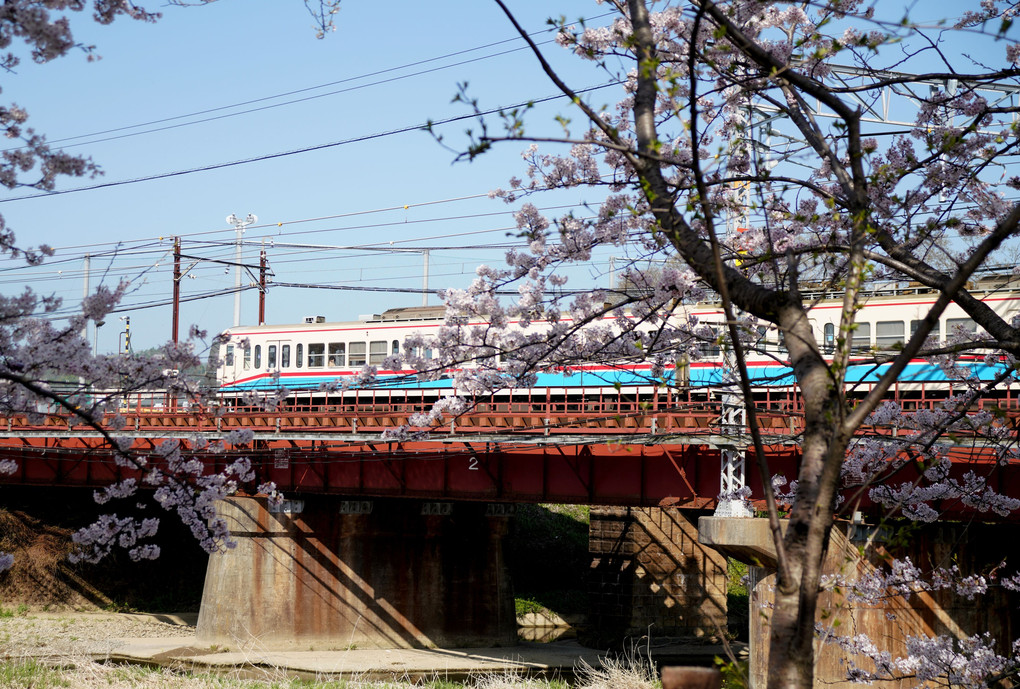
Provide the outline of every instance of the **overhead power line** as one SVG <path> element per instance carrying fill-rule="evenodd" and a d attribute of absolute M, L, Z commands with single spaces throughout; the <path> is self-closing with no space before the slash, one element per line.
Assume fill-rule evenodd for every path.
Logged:
<path fill-rule="evenodd" d="M 439 126 L 514 109 L 565 98 L 564 94 L 555 94 L 546 97 L 495 108 L 485 111 L 467 114 L 430 122 L 342 140 L 228 162 L 212 164 L 200 167 L 146 176 L 67 189 L 0 199 L 0 203 L 48 197 L 72 193 L 108 188 L 226 168 L 327 149 L 404 133 L 423 130 L 430 126 Z M 622 84 L 621 80 L 577 90 L 577 94 L 586 93 Z"/>
<path fill-rule="evenodd" d="M 271 287 L 310 289 L 318 289 L 348 291 L 401 293 L 420 294 L 424 293 L 437 294 L 446 290 L 442 288 L 412 288 L 365 286 L 351 285 L 325 285 L 321 284 L 272 282 Z M 564 290 L 557 290 L 554 296 L 567 296 L 590 293 L 594 290 L 590 289 Z M 520 296 L 520 292 L 516 290 L 495 290 L 491 293 L 502 296 Z"/>
<path fill-rule="evenodd" d="M 134 132 L 125 133 L 61 146 L 65 148 L 108 142 L 141 135 L 160 132 L 188 126 L 210 122 L 296 104 L 330 96 L 337 95 L 427 74 L 528 49 L 527 45 L 489 55 L 422 70 L 386 79 L 286 101 L 265 105 L 236 112 L 226 113 Z M 267 97 L 259 100 L 270 100 L 284 95 Z M 336 83 L 358 79 L 363 77 L 353 77 Z M 234 106 L 225 106 L 211 111 L 227 109 Z M 538 45 L 543 45 L 553 41 L 546 41 Z M 323 87 L 310 87 L 310 90 Z"/>
<path fill-rule="evenodd" d="M 411 62 L 400 65 L 320 84 L 230 104 L 157 119 L 131 125 L 126 125 L 90 133 L 49 140 L 51 144 L 61 143 L 121 132 L 234 109 L 309 92 L 395 72 L 503 45 L 520 41 L 521 37 L 516 35 L 510 38 Z M 353 88 L 362 88 L 465 64 L 503 55 L 520 50 L 530 49 L 525 44 L 513 50 L 496 53 L 386 80 L 361 85 Z M 337 91 L 273 105 L 269 107 L 291 104 L 347 91 L 352 89 Z M 557 31 L 556 26 L 531 32 L 527 35 L 533 37 Z M 588 22 L 610 16 L 615 13 L 607 12 L 580 21 Z M 266 108 L 256 108 L 223 116 L 239 115 L 257 111 Z M 210 119 L 184 123 L 175 126 L 183 126 L 204 122 Z M 108 139 L 83 143 L 95 143 L 123 137 L 112 137 Z M 137 132 L 123 135 L 132 136 L 150 132 Z M 164 127 L 153 131 L 161 131 L 172 127 Z M 7 150 L 18 150 L 25 147 L 15 147 Z M 552 41 L 544 41 L 538 45 L 544 45 Z"/>

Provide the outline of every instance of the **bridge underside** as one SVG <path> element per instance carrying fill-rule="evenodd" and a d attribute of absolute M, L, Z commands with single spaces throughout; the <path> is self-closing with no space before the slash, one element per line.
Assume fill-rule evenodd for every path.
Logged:
<path fill-rule="evenodd" d="M 569 444 L 524 438 L 509 442 L 454 438 L 396 443 L 353 439 L 345 442 L 334 437 L 328 440 L 256 439 L 253 448 L 220 452 L 184 449 L 205 463 L 209 471 L 218 471 L 241 455 L 251 458 L 260 481 L 273 480 L 282 492 L 517 502 L 554 502 L 638 506 L 667 505 L 700 509 L 714 507 L 720 488 L 720 451 L 712 446 L 688 444 L 647 444 L 599 439 Z M 17 460 L 18 472 L 0 479 L 0 483 L 97 487 L 142 474 L 118 465 L 100 438 L 24 438 L 0 440 L 0 458 Z M 798 450 L 790 446 L 770 447 L 770 471 L 794 476 Z M 136 439 L 132 450 L 152 464 L 159 462 L 155 441 Z M 755 468 L 749 464 L 748 484 L 760 485 Z"/>
<path fill-rule="evenodd" d="M 495 436 L 448 435 L 426 440 L 387 442 L 370 435 L 315 437 L 265 433 L 256 436 L 251 447 L 213 452 L 177 437 L 183 453 L 206 464 L 207 473 L 221 470 L 241 456 L 251 459 L 259 482 L 273 481 L 284 494 L 320 494 L 523 503 L 551 502 L 634 507 L 665 506 L 692 509 L 715 509 L 720 490 L 722 444 L 704 437 L 638 442 L 633 437 Z M 69 434 L 64 437 L 25 436 L 0 438 L 0 459 L 14 459 L 18 466 L 16 473 L 0 477 L 0 484 L 100 487 L 134 476 L 142 486 L 142 472 L 118 465 L 103 438 Z M 961 445 L 951 450 L 953 476 L 974 472 L 992 491 L 1020 498 L 1020 463 L 998 464 L 989 448 Z M 766 446 L 769 474 L 796 477 L 800 448 L 791 443 Z M 743 451 L 746 469 L 745 484 L 751 488 L 751 501 L 761 508 L 763 497 L 759 470 L 751 452 Z M 132 452 L 152 466 L 160 466 L 159 439 L 142 437 L 133 439 Z M 973 517 L 973 509 L 953 500 L 934 505 L 946 519 Z M 908 462 L 886 479 L 895 484 L 914 481 L 923 467 Z M 869 512 L 871 505 L 859 496 L 854 508 Z M 984 513 L 982 519 L 997 519 L 993 513 Z"/>

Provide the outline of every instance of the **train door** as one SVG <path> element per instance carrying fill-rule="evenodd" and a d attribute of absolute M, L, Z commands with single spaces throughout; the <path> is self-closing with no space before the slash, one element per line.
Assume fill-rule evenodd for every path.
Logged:
<path fill-rule="evenodd" d="M 269 340 L 266 344 L 265 361 L 266 371 L 270 374 L 283 374 L 293 368 L 296 363 L 296 354 L 292 340 L 288 339 Z"/>
<path fill-rule="evenodd" d="M 218 366 L 219 378 L 218 384 L 222 385 L 231 384 L 237 379 L 237 368 L 240 357 L 242 353 L 242 349 L 239 345 L 232 343 L 228 343 L 223 345 L 215 345 L 210 357 L 213 362 L 222 359 L 222 363 Z"/>

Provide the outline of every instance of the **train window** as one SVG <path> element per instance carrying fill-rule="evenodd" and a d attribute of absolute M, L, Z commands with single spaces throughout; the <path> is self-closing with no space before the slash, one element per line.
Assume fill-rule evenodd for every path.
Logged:
<path fill-rule="evenodd" d="M 825 353 L 831 353 L 834 351 L 835 343 L 835 339 L 834 335 L 835 327 L 834 323 L 829 322 L 824 324 L 823 329 L 823 345 Z"/>
<path fill-rule="evenodd" d="M 325 343 L 310 343 L 308 346 L 308 368 L 325 366 Z"/>
<path fill-rule="evenodd" d="M 387 354 L 387 341 L 375 341 L 370 342 L 369 351 L 369 364 L 374 365 L 381 365 L 386 358 Z"/>
<path fill-rule="evenodd" d="M 303 344 L 300 343 L 296 345 L 295 356 L 295 365 L 297 368 L 301 368 L 303 364 Z"/>
<path fill-rule="evenodd" d="M 366 365 L 366 342 L 350 342 L 349 359 L 349 364 L 352 368 Z"/>
<path fill-rule="evenodd" d="M 424 358 L 430 360 L 431 360 L 433 356 L 432 349 L 430 348 L 425 348 L 424 351 Z"/>
<path fill-rule="evenodd" d="M 289 345 L 282 345 L 280 353 L 280 368 L 289 368 L 290 364 L 291 346 Z"/>
<path fill-rule="evenodd" d="M 719 330 L 715 328 L 711 328 L 711 340 L 704 341 L 701 345 L 701 351 L 703 356 L 708 357 L 717 357 L 721 353 L 720 336 Z"/>
<path fill-rule="evenodd" d="M 226 345 L 225 351 L 224 364 L 227 367 L 234 367 L 234 345 Z"/>
<path fill-rule="evenodd" d="M 919 319 L 915 319 L 910 321 L 910 336 L 913 337 L 923 321 Z M 931 337 L 940 338 L 940 327 L 937 322 L 930 334 Z"/>
<path fill-rule="evenodd" d="M 254 369 L 261 369 L 262 349 L 261 345 L 255 345 L 254 350 Z"/>
<path fill-rule="evenodd" d="M 275 369 L 277 364 L 277 345 L 269 345 L 267 348 L 267 369 Z"/>
<path fill-rule="evenodd" d="M 395 356 L 399 354 L 399 341 L 397 340 L 393 340 L 392 343 L 391 354 Z"/>
<path fill-rule="evenodd" d="M 243 369 L 247 370 L 251 368 L 251 350 L 250 346 L 245 346 L 243 352 Z"/>
<path fill-rule="evenodd" d="M 879 349 L 888 349 L 904 343 L 904 325 L 903 321 L 881 321 L 876 323 L 876 344 Z"/>
<path fill-rule="evenodd" d="M 346 352 L 346 343 L 329 343 L 328 350 L 328 366 L 335 367 L 341 367 L 345 366 Z"/>
<path fill-rule="evenodd" d="M 857 351 L 866 350 L 871 347 L 871 324 L 867 322 L 856 322 L 854 328 L 851 341 L 852 349 Z"/>
<path fill-rule="evenodd" d="M 954 335 L 967 334 L 977 334 L 977 325 L 975 321 L 969 318 L 951 318 L 946 320 L 946 337 L 948 338 Z"/>

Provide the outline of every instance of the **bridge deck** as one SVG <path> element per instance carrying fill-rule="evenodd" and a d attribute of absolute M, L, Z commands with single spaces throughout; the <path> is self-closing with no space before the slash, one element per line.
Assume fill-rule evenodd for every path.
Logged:
<path fill-rule="evenodd" d="M 718 400 L 681 398 L 671 395 L 597 394 L 514 398 L 480 403 L 467 413 L 432 428 L 414 428 L 402 439 L 384 437 L 383 431 L 403 427 L 412 415 L 427 410 L 432 401 L 389 394 L 317 404 L 293 404 L 275 411 L 236 407 L 176 409 L 138 405 L 106 417 L 105 422 L 121 428 L 116 435 L 131 439 L 132 450 L 148 462 L 159 463 L 159 442 L 172 438 L 214 472 L 241 455 L 251 457 L 261 480 L 273 480 L 285 492 L 325 492 L 342 494 L 506 501 L 572 502 L 630 505 L 674 504 L 689 507 L 712 507 L 720 490 L 720 447 L 742 449 L 748 441 L 745 427 L 721 424 L 723 406 Z M 102 486 L 143 472 L 118 466 L 103 436 L 65 412 L 34 418 L 16 414 L 0 424 L 0 459 L 18 460 L 19 471 L 0 482 L 39 485 Z M 757 402 L 772 474 L 795 475 L 802 424 L 799 402 L 792 394 L 777 395 Z M 1020 493 L 1020 481 L 1011 479 L 1019 467 L 996 465 L 989 447 L 963 442 L 953 451 L 963 468 L 976 469 L 1000 492 Z M 1001 422 L 1012 424 L 1020 412 L 1015 398 L 983 401 L 1005 411 Z M 226 432 L 249 428 L 252 443 L 235 447 L 217 443 Z M 916 408 L 930 408 L 945 399 L 920 395 L 906 400 Z M 755 465 L 748 459 L 748 485 L 760 486 Z M 899 482 L 917 474 L 908 469 Z"/>

